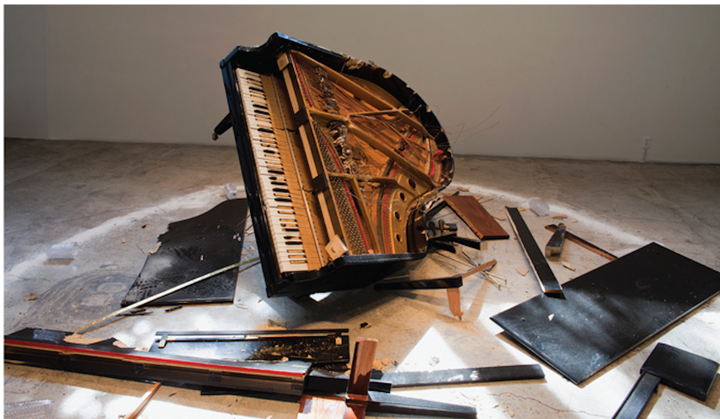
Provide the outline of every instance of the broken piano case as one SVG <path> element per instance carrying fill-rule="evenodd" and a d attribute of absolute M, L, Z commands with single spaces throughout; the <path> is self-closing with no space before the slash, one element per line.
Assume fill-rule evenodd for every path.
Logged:
<path fill-rule="evenodd" d="M 367 63 L 276 32 L 261 46 L 236 48 L 220 63 L 230 112 L 214 131 L 214 139 L 232 126 L 263 270 L 268 295 L 300 296 L 320 292 L 364 287 L 378 281 L 405 262 L 422 258 L 427 251 L 425 212 L 441 190 L 451 182 L 454 168 L 452 151 L 445 133 L 427 104 L 398 77 L 371 62 Z"/>

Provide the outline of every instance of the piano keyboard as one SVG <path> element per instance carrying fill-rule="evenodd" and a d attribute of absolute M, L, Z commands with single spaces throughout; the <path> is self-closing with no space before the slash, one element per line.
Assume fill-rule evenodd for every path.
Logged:
<path fill-rule="evenodd" d="M 236 74 L 240 96 L 245 110 L 245 115 L 255 160 L 268 224 L 274 245 L 279 267 L 281 272 L 309 271 L 309 252 L 303 244 L 302 235 L 308 233 L 301 228 L 302 217 L 308 217 L 306 207 L 296 204 L 302 201 L 302 197 L 292 196 L 302 193 L 298 185 L 292 185 L 288 182 L 295 170 L 290 161 L 283 161 L 282 152 L 291 146 L 278 140 L 274 132 L 269 103 L 265 91 L 261 74 L 238 68 Z"/>

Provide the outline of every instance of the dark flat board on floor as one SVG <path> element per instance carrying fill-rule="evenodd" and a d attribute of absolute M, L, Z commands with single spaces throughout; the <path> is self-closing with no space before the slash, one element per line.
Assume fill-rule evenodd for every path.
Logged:
<path fill-rule="evenodd" d="M 463 220 L 480 239 L 485 240 L 509 239 L 509 235 L 485 209 L 477 200 L 474 196 L 464 195 L 458 195 L 456 196 L 446 196 L 443 198 L 447 203 Z"/>
<path fill-rule="evenodd" d="M 506 211 L 523 250 L 544 293 L 559 296 L 563 296 L 563 289 L 554 274 L 544 254 L 540 249 L 524 219 L 517 208 L 512 208 L 506 207 Z"/>
<path fill-rule="evenodd" d="M 648 245 L 564 284 L 563 289 L 565 299 L 550 298 L 542 294 L 490 318 L 519 343 L 575 384 L 579 384 L 638 345 L 666 328 L 700 305 L 720 293 L 720 273 L 655 243 Z"/>
<path fill-rule="evenodd" d="M 121 304 L 127 306 L 201 276 L 240 261 L 248 209 L 246 199 L 226 200 L 204 214 L 193 218 L 168 224 L 168 231 L 157 238 L 161 245 L 154 254 L 149 255 L 139 275 Z M 233 302 L 238 269 L 236 268 L 149 303 L 154 306 L 194 303 L 208 303 Z"/>
<path fill-rule="evenodd" d="M 350 362 L 348 329 L 301 330 L 266 331 L 232 331 L 156 332 L 156 338 L 148 352 L 212 359 L 238 361 L 275 361 L 283 359 L 309 361 L 315 364 L 344 363 Z"/>
<path fill-rule="evenodd" d="M 373 374 L 372 378 L 392 383 L 393 388 L 424 386 L 455 385 L 466 383 L 477 383 L 518 380 L 539 379 L 544 378 L 544 373 L 540 365 L 536 364 L 529 365 L 517 365 L 455 369 L 424 371 L 396 372 Z"/>

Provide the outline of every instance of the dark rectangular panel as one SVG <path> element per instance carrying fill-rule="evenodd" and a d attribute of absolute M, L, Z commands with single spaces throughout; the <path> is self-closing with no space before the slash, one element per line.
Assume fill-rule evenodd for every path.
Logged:
<path fill-rule="evenodd" d="M 535 363 L 530 365 L 518 365 L 456 369 L 408 372 L 395 372 L 380 374 L 377 378 L 391 383 L 393 388 L 424 386 L 453 385 L 467 383 L 479 383 L 516 380 L 539 379 L 545 378 L 541 366 Z"/>
<path fill-rule="evenodd" d="M 308 361 L 317 364 L 340 363 L 344 364 L 350 361 L 348 329 L 308 330 L 295 329 L 278 331 L 232 331 L 156 332 L 155 341 L 148 351 L 169 355 L 190 356 L 208 359 L 239 361 L 275 361 L 284 359 Z"/>
<path fill-rule="evenodd" d="M 564 300 L 540 295 L 490 318 L 523 346 L 574 383 L 579 384 L 641 343 L 668 327 L 692 310 L 720 293 L 720 273 L 655 243 L 648 245 L 564 284 Z"/>
<path fill-rule="evenodd" d="M 562 296 L 563 290 L 546 259 L 544 254 L 539 247 L 518 209 L 516 208 L 506 208 L 506 212 L 508 213 L 511 223 L 526 256 L 540 285 L 543 292 L 547 294 L 554 294 L 558 296 Z"/>

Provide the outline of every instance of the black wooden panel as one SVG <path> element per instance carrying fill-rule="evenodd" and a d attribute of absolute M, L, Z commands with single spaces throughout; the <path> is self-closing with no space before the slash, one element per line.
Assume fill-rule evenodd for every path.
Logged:
<path fill-rule="evenodd" d="M 536 277 L 544 293 L 559 296 L 563 296 L 563 291 L 562 287 L 557 280 L 543 253 L 538 246 L 533 236 L 517 208 L 506 208 L 509 218 L 529 262 L 530 262 Z"/>
<path fill-rule="evenodd" d="M 575 384 L 579 384 L 633 348 L 669 326 L 720 292 L 720 273 L 655 243 L 648 245 L 564 284 L 564 300 L 540 295 L 490 318 L 516 340 Z"/>

